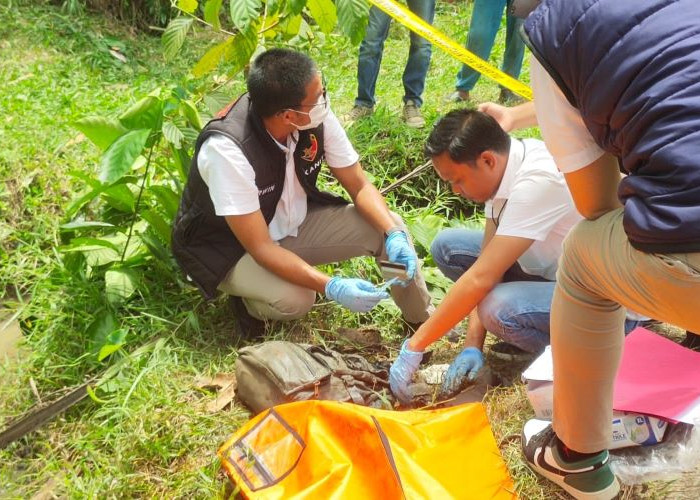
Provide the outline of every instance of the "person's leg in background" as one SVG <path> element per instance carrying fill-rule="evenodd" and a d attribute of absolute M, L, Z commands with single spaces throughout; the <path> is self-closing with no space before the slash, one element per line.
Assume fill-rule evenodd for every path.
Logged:
<path fill-rule="evenodd" d="M 556 435 L 546 438 L 547 429 L 537 435 L 528 431 L 533 421 L 527 423 L 523 431 L 525 456 L 536 470 L 572 493 L 612 495 L 620 488 L 609 468 L 607 451 L 612 435 L 612 401 L 614 380 L 621 356 L 625 308 L 689 329 L 700 329 L 700 315 L 695 314 L 700 306 L 700 253 L 668 255 L 643 253 L 631 247 L 623 228 L 623 208 L 608 213 L 593 221 L 581 221 L 570 233 L 565 241 L 552 304 L 551 335 L 554 369 L 554 411 L 552 428 Z M 553 474 L 540 462 L 546 447 L 552 448 L 551 453 L 563 474 Z M 575 483 L 564 484 L 565 478 L 575 476 Z"/>
<path fill-rule="evenodd" d="M 410 38 L 409 54 L 402 78 L 405 93 L 403 98 L 404 104 L 404 118 L 408 125 L 417 128 L 421 127 L 426 123 L 418 110 L 423 103 L 422 96 L 424 90 L 426 77 L 430 64 L 432 49 L 431 43 L 422 37 L 411 31 Z M 429 24 L 433 24 L 435 9 L 435 0 L 408 0 L 407 5 L 412 12 Z"/>
<path fill-rule="evenodd" d="M 472 15 L 466 42 L 466 46 L 468 50 L 484 60 L 488 61 L 501 22 L 506 0 L 474 0 Z M 479 78 L 480 74 L 464 64 L 458 73 L 455 88 L 454 100 L 467 100 L 469 92 L 473 89 Z"/>
<path fill-rule="evenodd" d="M 357 72 L 358 91 L 354 106 L 372 109 L 375 103 L 375 88 L 383 53 L 384 43 L 388 34 L 391 20 L 389 16 L 373 5 L 369 12 L 369 17 L 364 39 L 360 45 Z"/>
<path fill-rule="evenodd" d="M 506 20 L 506 33 L 505 50 L 501 67 L 502 71 L 516 79 L 518 78 L 521 70 L 524 56 L 525 44 L 519 33 L 520 28 L 525 20 L 517 18 L 509 14 L 510 6 L 513 0 L 510 0 L 506 8 L 507 15 Z M 517 97 L 512 91 L 502 88 L 499 100 L 503 102 L 510 100 L 517 99 Z"/>

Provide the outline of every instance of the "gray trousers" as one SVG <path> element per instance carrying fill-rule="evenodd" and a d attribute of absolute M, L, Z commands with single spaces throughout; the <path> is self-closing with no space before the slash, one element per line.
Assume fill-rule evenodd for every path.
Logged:
<path fill-rule="evenodd" d="M 354 205 L 334 206 L 315 206 L 310 204 L 306 219 L 299 228 L 297 236 L 284 238 L 278 243 L 284 248 L 294 253 L 313 266 L 338 262 L 360 256 L 372 256 L 378 259 L 386 259 L 383 234 L 374 228 L 359 214 Z M 302 317 L 310 310 L 315 301 L 316 291 L 286 281 L 258 264 L 247 252 L 229 272 L 217 288 L 227 294 L 242 297 L 250 314 L 259 319 L 290 320 Z M 395 286 L 391 287 L 391 296 L 402 312 L 405 320 L 412 323 L 425 322 L 433 310 L 424 279 L 419 268 L 414 279 L 407 287 Z M 397 223 L 405 227 L 400 217 L 392 213 Z"/>

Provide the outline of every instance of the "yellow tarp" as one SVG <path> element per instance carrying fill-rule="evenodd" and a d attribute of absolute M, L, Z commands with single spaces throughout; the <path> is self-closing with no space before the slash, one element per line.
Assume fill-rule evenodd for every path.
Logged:
<path fill-rule="evenodd" d="M 256 416 L 245 425 L 219 449 L 219 455 L 228 474 L 246 497 L 260 499 L 374 499 L 408 498 L 515 499 L 514 486 L 497 447 L 482 403 L 472 403 L 446 409 L 422 411 L 389 411 L 330 401 L 304 401 L 277 406 Z"/>

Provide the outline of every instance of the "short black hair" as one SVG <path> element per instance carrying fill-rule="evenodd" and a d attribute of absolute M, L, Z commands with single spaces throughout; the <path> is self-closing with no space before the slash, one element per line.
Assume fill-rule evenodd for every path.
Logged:
<path fill-rule="evenodd" d="M 482 112 L 471 109 L 458 109 L 449 112 L 436 123 L 428 138 L 424 150 L 426 156 L 433 157 L 438 156 L 446 152 L 453 161 L 459 163 L 473 163 L 482 152 L 490 150 L 499 153 L 508 153 L 510 148 L 510 137 L 492 117 Z"/>
<path fill-rule="evenodd" d="M 263 117 L 269 117 L 285 109 L 298 107 L 306 96 L 306 87 L 318 70 L 312 59 L 303 53 L 281 48 L 273 48 L 261 54 L 256 58 L 251 66 L 247 80 L 247 86 L 254 112 Z"/>

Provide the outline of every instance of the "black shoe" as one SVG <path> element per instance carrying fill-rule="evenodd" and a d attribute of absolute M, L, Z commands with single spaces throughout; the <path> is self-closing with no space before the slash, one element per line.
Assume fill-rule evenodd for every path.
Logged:
<path fill-rule="evenodd" d="M 228 300 L 235 317 L 235 332 L 238 338 L 243 339 L 253 339 L 264 336 L 265 332 L 265 322 L 254 317 L 249 313 L 241 297 L 231 296 Z"/>
<path fill-rule="evenodd" d="M 682 346 L 692 350 L 700 352 L 700 335 L 690 331 L 686 331 L 686 336 L 684 340 L 679 344 Z"/>
<path fill-rule="evenodd" d="M 514 106 L 525 102 L 523 98 L 508 89 L 502 88 L 500 92 L 498 101 L 502 104 L 508 106 Z"/>
<path fill-rule="evenodd" d="M 534 419 L 528 421 L 523 428 L 522 437 L 522 450 L 528 464 L 534 471 L 558 485 L 577 499 L 594 500 L 611 500 L 619 492 L 620 486 L 618 481 L 610 469 L 609 454 L 607 450 L 578 461 L 567 461 L 558 450 L 557 443 L 558 439 L 549 422 Z"/>
<path fill-rule="evenodd" d="M 539 353 L 532 353 L 524 350 L 512 344 L 505 342 L 498 342 L 490 347 L 489 351 L 491 356 L 499 360 L 517 362 L 524 362 L 533 359 L 539 355 Z"/>

